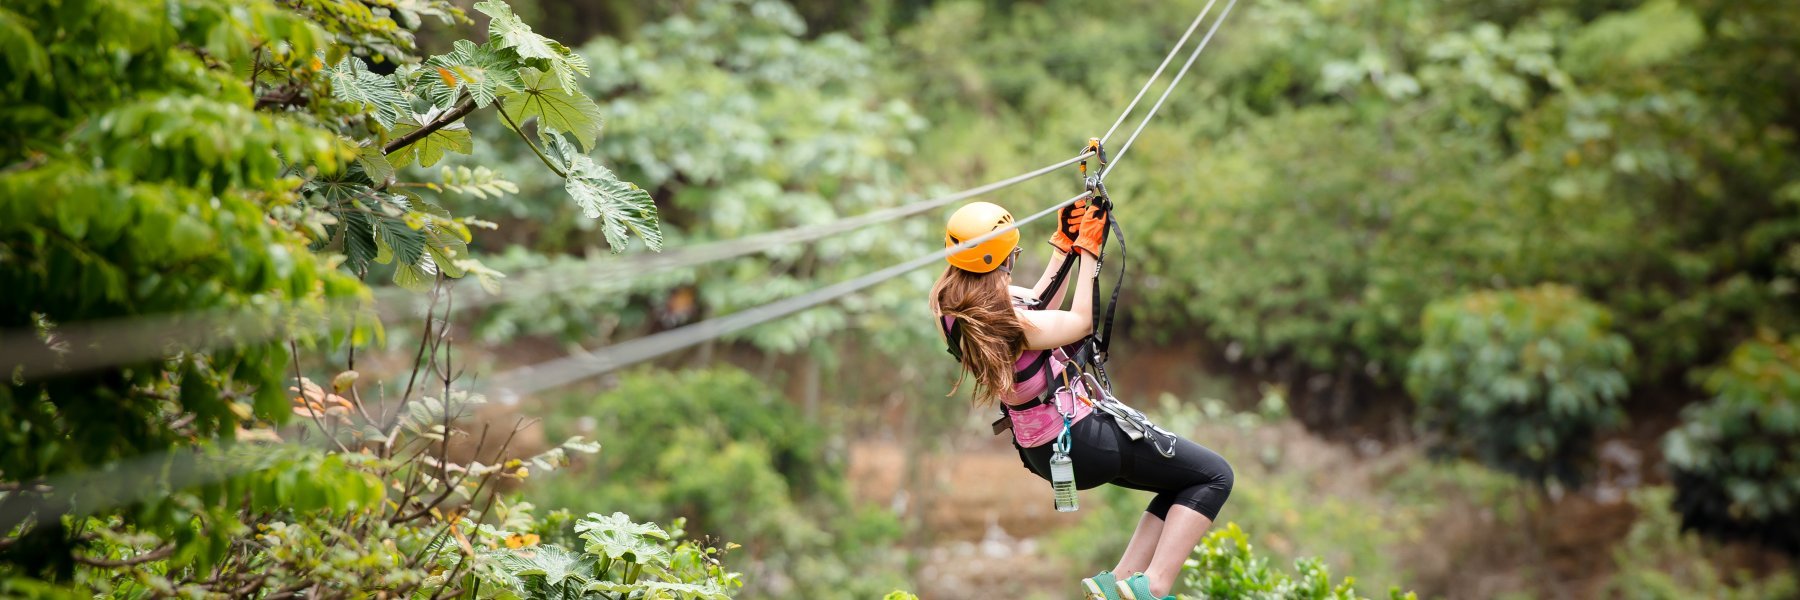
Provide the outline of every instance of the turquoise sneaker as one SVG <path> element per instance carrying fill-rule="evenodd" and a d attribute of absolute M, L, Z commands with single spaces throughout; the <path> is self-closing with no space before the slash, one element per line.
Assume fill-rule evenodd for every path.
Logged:
<path fill-rule="evenodd" d="M 1129 578 L 1115 583 L 1121 600 L 1158 600 L 1149 590 L 1149 583 L 1147 577 L 1142 573 L 1136 573 Z M 1162 598 L 1159 600 L 1175 600 L 1175 596 L 1171 595 Z"/>
<path fill-rule="evenodd" d="M 1117 580 L 1109 571 L 1103 571 L 1093 576 L 1082 580 L 1082 584 L 1086 592 L 1085 600 L 1122 600 L 1118 593 Z"/>

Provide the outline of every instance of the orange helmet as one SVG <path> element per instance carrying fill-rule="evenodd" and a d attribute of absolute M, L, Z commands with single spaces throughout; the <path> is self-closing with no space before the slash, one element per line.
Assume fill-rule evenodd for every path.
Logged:
<path fill-rule="evenodd" d="M 948 248 L 990 233 L 1013 222 L 1013 217 L 1006 209 L 991 203 L 978 201 L 966 205 L 953 213 L 946 226 L 945 244 Z M 951 265 L 963 270 L 978 273 L 987 273 L 999 268 L 1007 261 L 1018 244 L 1019 232 L 1014 229 L 969 248 L 949 254 L 946 259 Z"/>

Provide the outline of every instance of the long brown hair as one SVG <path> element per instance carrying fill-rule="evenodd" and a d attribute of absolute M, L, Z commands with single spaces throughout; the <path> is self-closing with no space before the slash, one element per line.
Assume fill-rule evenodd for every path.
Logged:
<path fill-rule="evenodd" d="M 1007 279 L 1000 270 L 985 273 L 976 273 L 949 266 L 931 290 L 931 309 L 939 318 L 939 327 L 943 328 L 942 317 L 952 317 L 959 324 L 957 344 L 963 370 L 950 394 L 954 394 L 968 374 L 973 374 L 975 379 L 973 399 L 976 404 L 984 404 L 1010 396 L 1014 389 L 1013 366 L 1025 349 L 1024 327 L 1014 311 Z"/>

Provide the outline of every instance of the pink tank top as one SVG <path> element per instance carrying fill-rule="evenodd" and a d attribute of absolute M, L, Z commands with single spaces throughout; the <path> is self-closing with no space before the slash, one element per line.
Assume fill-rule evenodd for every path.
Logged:
<path fill-rule="evenodd" d="M 1021 447 L 1035 447 L 1052 442 L 1061 434 L 1063 423 L 1062 411 L 1072 414 L 1072 423 L 1086 417 L 1094 411 L 1085 398 L 1080 381 L 1071 379 L 1069 384 L 1076 390 L 1062 389 L 1062 376 L 1067 358 L 1060 349 L 1052 350 L 1026 350 L 1015 363 L 1014 374 L 1030 371 L 1047 351 L 1051 353 L 1046 365 L 1039 369 L 1038 374 L 1025 381 L 1015 383 L 1013 394 L 1004 401 L 1006 413 L 1010 416 L 1015 440 Z M 1022 410 L 1016 410 L 1011 407 L 1042 397 L 1052 389 L 1057 389 L 1052 403 L 1048 401 Z M 943 326 L 947 332 L 954 323 L 954 317 L 942 317 Z"/>

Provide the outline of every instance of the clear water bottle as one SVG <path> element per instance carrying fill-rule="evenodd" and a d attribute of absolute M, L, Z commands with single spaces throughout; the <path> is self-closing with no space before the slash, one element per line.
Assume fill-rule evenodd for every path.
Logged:
<path fill-rule="evenodd" d="M 1078 509 L 1077 493 L 1073 470 L 1072 461 L 1065 452 L 1055 452 L 1051 458 L 1050 463 L 1050 472 L 1054 498 L 1055 509 L 1059 512 L 1072 512 Z"/>

